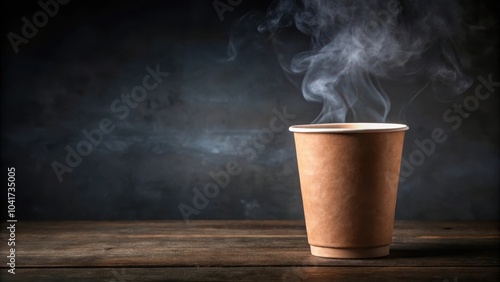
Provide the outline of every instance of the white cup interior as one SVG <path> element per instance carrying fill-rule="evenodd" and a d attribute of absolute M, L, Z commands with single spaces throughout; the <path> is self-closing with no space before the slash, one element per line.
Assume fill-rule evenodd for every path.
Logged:
<path fill-rule="evenodd" d="M 339 133 L 372 132 L 380 132 L 403 131 L 410 129 L 406 124 L 386 123 L 325 123 L 323 124 L 318 124 L 296 125 L 290 127 L 289 130 L 292 132 L 307 133 Z"/>

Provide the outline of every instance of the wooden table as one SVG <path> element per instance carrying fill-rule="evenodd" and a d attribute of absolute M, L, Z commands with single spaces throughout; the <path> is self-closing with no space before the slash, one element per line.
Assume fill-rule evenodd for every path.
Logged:
<path fill-rule="evenodd" d="M 498 222 L 424 222 L 396 221 L 391 255 L 378 259 L 348 260 L 316 258 L 310 255 L 303 221 L 195 221 L 188 225 L 179 221 L 122 221 L 118 222 L 72 221 L 68 222 L 16 222 L 16 275 L 8 274 L 6 264 L 7 240 L 6 223 L 2 224 L 1 242 L 3 260 L 0 281 L 113 281 L 117 282 L 134 281 L 438 281 L 499 281 L 499 251 L 500 235 Z"/>

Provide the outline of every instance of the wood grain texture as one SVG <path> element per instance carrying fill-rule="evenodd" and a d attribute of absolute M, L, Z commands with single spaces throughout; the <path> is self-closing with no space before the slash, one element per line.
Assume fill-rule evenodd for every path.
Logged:
<path fill-rule="evenodd" d="M 34 281 L 41 282 L 94 281 L 119 282 L 146 281 L 336 281 L 356 282 L 361 281 L 427 281 L 451 282 L 478 281 L 499 281 L 500 277 L 499 269 L 494 267 L 449 267 L 445 268 L 435 267 L 416 268 L 411 267 L 279 267 L 163 267 L 159 268 L 32 268 L 19 270 L 15 277 L 4 273 L 0 274 L 0 281 Z"/>
<path fill-rule="evenodd" d="M 293 281 L 395 281 L 410 277 L 412 281 L 453 281 L 454 277 L 459 277 L 459 281 L 498 281 L 500 262 L 499 256 L 500 230 L 497 222 L 426 222 L 396 221 L 391 255 L 385 258 L 354 260 L 327 259 L 310 256 L 304 223 L 300 221 L 194 221 L 188 225 L 179 221 L 75 221 L 63 222 L 18 222 L 16 226 L 16 277 L 7 273 L 6 264 L 2 264 L 1 281 L 31 281 L 30 277 L 41 277 L 36 281 L 62 281 L 69 276 L 74 281 L 98 280 L 103 281 L 215 281 L 219 280 L 264 281 L 274 281 L 282 279 Z M 131 277 L 120 280 L 116 276 L 122 272 Z M 1 241 L 6 242 L 8 233 L 1 232 Z"/>

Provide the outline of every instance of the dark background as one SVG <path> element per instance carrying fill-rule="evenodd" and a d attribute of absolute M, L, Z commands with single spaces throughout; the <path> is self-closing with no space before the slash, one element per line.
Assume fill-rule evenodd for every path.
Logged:
<path fill-rule="evenodd" d="M 286 130 L 275 133 L 268 144 L 256 146 L 252 144 L 274 116 L 273 109 L 282 110 L 296 115 L 291 124 L 310 123 L 318 114 L 322 105 L 305 102 L 299 89 L 287 79 L 268 40 L 248 30 L 249 39 L 239 42 L 238 57 L 228 61 L 228 42 L 239 19 L 249 12 L 264 13 L 270 1 L 244 1 L 219 17 L 211 1 L 104 1 L 96 3 L 75 0 L 59 7 L 59 12 L 15 53 L 7 37 L 9 31 L 21 35 L 22 17 L 30 18 L 42 8 L 34 1 L 14 1 L 2 3 L 3 37 L 1 58 L 2 168 L 7 179 L 6 167 L 16 167 L 16 210 L 18 220 L 98 219 L 183 219 L 178 204 L 193 206 L 194 188 L 202 189 L 211 179 L 208 173 L 222 171 L 230 160 L 238 162 L 242 170 L 207 206 L 190 219 L 295 219 L 303 217 L 293 139 L 293 135 Z M 387 81 L 383 86 L 393 98 L 394 112 L 389 120 L 409 124 L 403 156 L 406 160 L 417 147 L 414 141 L 429 138 L 434 128 L 442 128 L 448 137 L 400 184 L 397 208 L 397 219 L 499 219 L 498 88 L 455 129 L 442 118 L 444 112 L 471 95 L 480 83 L 478 76 L 498 81 L 498 10 L 489 2 L 474 3 L 464 2 L 467 8 L 464 18 L 470 32 L 464 45 L 472 64 L 463 70 L 474 80 L 471 88 L 457 98 L 444 101 L 429 91 L 424 91 L 409 104 L 408 94 L 422 87 Z M 54 161 L 64 164 L 68 145 L 74 148 L 84 137 L 81 131 L 95 129 L 103 118 L 111 119 L 116 127 L 77 167 L 60 182 L 51 166 Z M 170 75 L 121 121 L 110 109 L 111 102 L 141 83 L 148 66 L 158 66 Z M 242 152 L 246 148 L 256 149 L 255 159 Z M 300 36 L 289 44 L 302 44 Z M 6 201 L 2 200 L 2 210 L 6 211 Z"/>

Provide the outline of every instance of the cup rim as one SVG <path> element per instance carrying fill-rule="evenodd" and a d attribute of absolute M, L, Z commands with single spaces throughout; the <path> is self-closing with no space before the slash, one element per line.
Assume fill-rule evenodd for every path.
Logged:
<path fill-rule="evenodd" d="M 290 132 L 305 133 L 358 133 L 381 132 L 407 131 L 410 128 L 404 124 L 391 123 L 324 123 L 320 124 L 312 124 L 294 125 L 289 127 Z"/>

